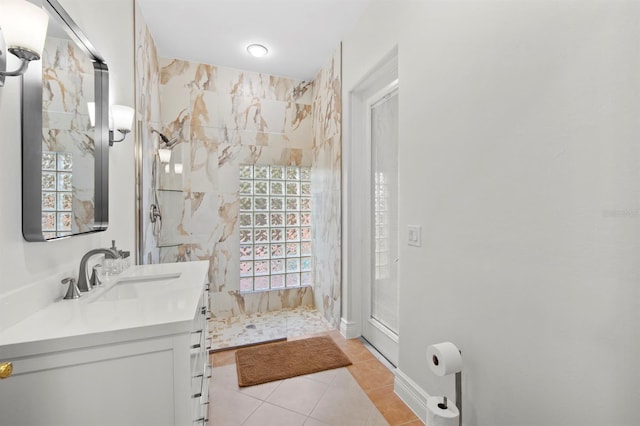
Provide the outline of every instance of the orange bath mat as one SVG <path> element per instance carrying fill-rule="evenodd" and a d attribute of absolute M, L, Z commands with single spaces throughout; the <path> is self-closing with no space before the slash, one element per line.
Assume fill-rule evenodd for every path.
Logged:
<path fill-rule="evenodd" d="M 245 387 L 288 378 L 346 366 L 351 364 L 350 360 L 334 342 L 329 336 L 321 336 L 306 339 L 266 344 L 237 350 L 235 355 L 239 387 Z"/>

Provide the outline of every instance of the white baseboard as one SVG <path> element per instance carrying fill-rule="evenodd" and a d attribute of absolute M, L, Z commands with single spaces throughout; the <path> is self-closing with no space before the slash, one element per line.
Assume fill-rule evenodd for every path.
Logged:
<path fill-rule="evenodd" d="M 394 391 L 403 402 L 420 418 L 422 422 L 426 422 L 426 411 L 428 394 L 412 380 L 400 370 L 396 368 L 394 383 Z"/>
<path fill-rule="evenodd" d="M 358 323 L 354 321 L 348 321 L 343 318 L 341 318 L 339 331 L 346 339 L 350 339 L 355 338 L 360 336 L 361 334 Z"/>

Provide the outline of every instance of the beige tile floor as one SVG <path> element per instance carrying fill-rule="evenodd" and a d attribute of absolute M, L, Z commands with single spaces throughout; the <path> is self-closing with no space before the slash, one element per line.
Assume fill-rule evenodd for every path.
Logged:
<path fill-rule="evenodd" d="M 352 362 L 352 366 L 245 388 L 238 388 L 234 350 L 213 353 L 211 362 L 214 367 L 210 390 L 210 424 L 217 426 L 273 425 L 284 426 L 306 425 L 315 426 L 339 426 L 398 425 L 415 426 L 424 425 L 407 406 L 393 392 L 393 372 L 358 339 L 346 340 L 336 330 L 312 335 L 325 334 L 331 336 Z M 311 337 L 307 335 L 294 337 L 288 339 Z"/>
<path fill-rule="evenodd" d="M 245 388 L 237 387 L 236 365 L 213 368 L 213 380 L 210 389 L 210 419 L 215 426 L 253 425 L 260 426 L 283 425 L 364 425 L 388 425 L 384 418 L 354 379 L 346 368 L 341 368 Z"/>

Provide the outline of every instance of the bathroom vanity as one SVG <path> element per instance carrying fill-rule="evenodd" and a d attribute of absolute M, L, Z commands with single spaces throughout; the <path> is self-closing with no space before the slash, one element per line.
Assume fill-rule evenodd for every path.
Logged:
<path fill-rule="evenodd" d="M 135 266 L 76 300 L 59 300 L 0 333 L 0 365 L 12 363 L 13 371 L 9 377 L 0 381 L 0 425 L 203 425 L 207 423 L 209 377 L 207 316 L 209 312 L 207 275 L 208 262 L 193 262 Z"/>

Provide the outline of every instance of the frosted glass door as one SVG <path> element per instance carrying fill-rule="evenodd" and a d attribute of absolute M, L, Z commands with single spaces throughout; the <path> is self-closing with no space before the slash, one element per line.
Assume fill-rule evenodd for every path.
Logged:
<path fill-rule="evenodd" d="M 398 245 L 397 191 L 398 183 L 398 153 L 397 142 L 398 94 L 395 92 L 376 104 L 371 108 L 372 128 L 373 193 L 374 231 L 373 229 L 374 277 L 372 285 L 371 316 L 394 333 L 398 335 L 398 275 L 397 271 Z"/>
<path fill-rule="evenodd" d="M 371 238 L 372 270 L 370 286 L 370 304 L 364 331 L 365 337 L 384 355 L 393 363 L 397 363 L 397 346 L 399 330 L 398 305 L 398 195 L 398 87 L 391 87 L 371 99 L 369 115 L 370 119 L 371 167 L 372 174 L 371 179 Z"/>

